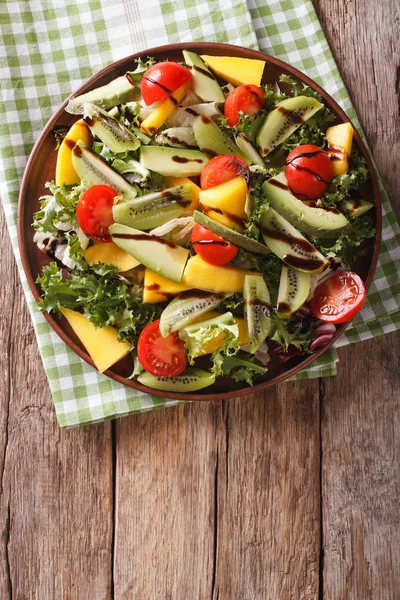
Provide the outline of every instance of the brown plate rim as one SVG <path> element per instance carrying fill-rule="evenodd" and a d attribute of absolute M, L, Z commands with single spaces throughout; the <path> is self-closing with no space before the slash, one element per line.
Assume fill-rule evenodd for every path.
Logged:
<path fill-rule="evenodd" d="M 309 77 L 294 67 L 276 58 L 259 51 L 235 45 L 203 42 L 190 42 L 165 45 L 152 48 L 130 55 L 107 66 L 92 76 L 64 101 L 48 122 L 34 146 L 25 169 L 19 194 L 17 218 L 18 241 L 23 268 L 31 291 L 36 301 L 39 301 L 40 293 L 29 265 L 23 230 L 25 215 L 25 204 L 24 200 L 32 168 L 37 154 L 46 137 L 64 111 L 69 99 L 88 90 L 101 78 L 144 55 L 151 56 L 186 49 L 199 50 L 203 52 L 224 51 L 232 55 L 245 53 L 245 57 L 262 60 L 266 63 L 289 73 L 311 87 L 320 94 L 327 105 L 334 110 L 342 122 L 351 122 L 344 111 L 329 94 Z M 133 380 L 129 380 L 109 369 L 103 373 L 117 382 L 136 390 L 164 398 L 191 401 L 209 401 L 244 396 L 265 390 L 288 379 L 304 369 L 330 348 L 352 321 L 339 326 L 331 341 L 326 345 L 294 367 L 267 381 L 258 384 L 253 387 L 247 387 L 237 390 L 206 394 L 165 392 L 144 386 Z M 375 205 L 375 216 L 376 234 L 373 252 L 365 285 L 368 290 L 373 278 L 379 255 L 382 226 L 382 209 L 378 181 L 372 159 L 358 132 L 354 127 L 354 138 L 367 164 L 371 179 Z M 90 365 L 95 368 L 93 361 L 68 335 L 56 319 L 47 313 L 43 313 L 52 328 L 74 353 Z"/>

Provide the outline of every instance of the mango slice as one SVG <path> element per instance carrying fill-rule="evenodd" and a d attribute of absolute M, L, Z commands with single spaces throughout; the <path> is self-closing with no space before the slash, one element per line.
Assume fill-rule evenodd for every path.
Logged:
<path fill-rule="evenodd" d="M 98 243 L 91 246 L 83 253 L 85 259 L 90 266 L 99 262 L 106 264 L 114 265 L 118 268 L 119 272 L 127 271 L 136 267 L 140 264 L 135 258 L 117 246 L 113 241 L 109 243 Z"/>
<path fill-rule="evenodd" d="M 190 258 L 187 263 L 184 272 L 181 283 L 185 285 L 189 288 L 193 288 L 220 293 L 243 293 L 244 279 L 247 274 L 253 274 L 250 271 L 229 266 L 218 266 L 212 265 L 203 260 L 200 256 L 197 255 Z"/>
<path fill-rule="evenodd" d="M 71 126 L 60 146 L 57 157 L 55 181 L 56 185 L 60 185 L 64 184 L 69 185 L 75 184 L 80 182 L 80 178 L 74 169 L 72 163 L 72 149 L 77 141 L 80 140 L 88 147 L 92 146 L 93 135 L 83 119 L 80 119 Z"/>
<path fill-rule="evenodd" d="M 201 57 L 212 70 L 217 75 L 223 79 L 235 85 L 254 84 L 260 86 L 265 64 L 262 60 L 233 57 L 219 57 L 215 56 L 201 55 Z"/>
<path fill-rule="evenodd" d="M 331 158 L 334 176 L 348 173 L 349 163 L 349 157 L 351 153 L 353 134 L 353 126 L 348 122 L 329 127 L 326 132 L 326 138 L 328 142 L 328 153 Z"/>
<path fill-rule="evenodd" d="M 243 223 L 247 218 L 245 207 L 248 190 L 246 182 L 243 177 L 236 177 L 226 182 L 200 192 L 199 196 L 201 208 L 206 215 L 226 226 L 239 231 L 243 231 Z"/>
<path fill-rule="evenodd" d="M 194 210 L 198 210 L 199 206 L 199 194 L 201 190 L 199 186 L 194 183 L 190 178 L 186 177 L 179 177 L 167 176 L 166 179 L 169 187 L 177 186 L 179 185 L 190 184 L 192 188 L 193 192 L 193 199 L 190 205 L 185 209 L 185 214 L 189 215 L 193 214 Z"/>
<path fill-rule="evenodd" d="M 175 110 L 180 102 L 184 97 L 190 85 L 190 80 L 176 90 L 173 94 L 162 102 L 144 119 L 139 128 L 146 134 L 153 135 L 166 121 Z"/>
<path fill-rule="evenodd" d="M 199 352 L 196 356 L 201 356 L 212 353 L 223 345 L 225 337 L 225 333 L 220 333 L 217 337 L 209 341 Z M 240 345 L 248 344 L 249 340 L 247 328 L 244 319 L 234 315 L 234 318 L 239 330 L 239 339 Z M 206 320 L 220 316 L 220 313 L 215 311 L 211 311 L 207 313 L 200 316 L 196 319 L 191 322 L 191 326 L 193 324 L 202 322 Z"/>
<path fill-rule="evenodd" d="M 77 312 L 67 308 L 61 308 L 60 310 L 89 354 L 98 370 L 102 373 L 114 364 L 128 355 L 132 347 L 130 343 L 126 342 L 120 342 L 117 340 L 118 332 L 114 327 L 109 326 L 100 328 L 96 328 L 85 316 Z"/>
<path fill-rule="evenodd" d="M 183 291 L 190 289 L 184 284 L 175 282 L 168 278 L 148 268 L 145 269 L 143 300 L 144 303 L 157 303 L 166 301 L 178 295 Z"/>

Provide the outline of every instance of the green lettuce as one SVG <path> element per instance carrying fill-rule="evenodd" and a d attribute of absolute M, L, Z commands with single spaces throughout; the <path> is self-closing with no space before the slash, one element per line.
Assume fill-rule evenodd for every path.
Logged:
<path fill-rule="evenodd" d="M 356 258 L 365 254 L 369 249 L 362 243 L 367 239 L 375 237 L 376 233 L 376 229 L 371 215 L 362 215 L 352 220 L 349 227 L 340 235 L 336 241 L 331 239 L 311 238 L 312 243 L 324 254 L 332 251 L 336 256 L 340 257 L 345 264 L 350 265 L 354 264 Z"/>
<path fill-rule="evenodd" d="M 184 341 L 188 360 L 190 364 L 194 364 L 195 358 L 201 354 L 204 347 L 211 341 L 215 339 L 222 333 L 225 335 L 224 344 L 212 355 L 229 356 L 236 354 L 239 349 L 239 330 L 232 313 L 227 312 L 219 316 L 202 322 L 189 325 L 183 328 L 179 332 L 179 337 Z"/>
<path fill-rule="evenodd" d="M 287 320 L 280 319 L 274 312 L 272 317 L 275 328 L 275 332 L 271 338 L 274 341 L 286 351 L 287 353 L 289 346 L 293 346 L 299 350 L 308 353 L 313 333 L 311 326 L 307 331 L 302 331 L 302 323 L 295 318 Z"/>
<path fill-rule="evenodd" d="M 246 353 L 242 352 L 235 356 L 226 356 L 219 360 L 217 368 L 214 361 L 215 373 L 214 374 L 232 378 L 236 382 L 242 381 L 246 383 L 250 386 L 253 386 L 254 382 L 254 378 L 264 374 L 268 371 L 268 369 L 256 363 L 254 358 Z"/>
<path fill-rule="evenodd" d="M 57 225 L 62 224 L 69 224 L 72 228 L 77 225 L 76 214 L 76 207 L 81 194 L 88 189 L 89 185 L 86 181 L 83 181 L 76 185 L 64 185 L 58 186 L 53 182 L 46 183 L 46 186 L 50 191 L 52 195 L 47 195 L 40 198 L 40 210 L 35 213 L 33 219 L 33 226 L 36 231 L 42 230 L 56 236 L 59 232 Z"/>

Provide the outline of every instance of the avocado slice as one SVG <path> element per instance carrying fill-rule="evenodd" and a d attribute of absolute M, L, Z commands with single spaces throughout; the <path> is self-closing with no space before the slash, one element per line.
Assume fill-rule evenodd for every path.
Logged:
<path fill-rule="evenodd" d="M 188 258 L 189 251 L 163 238 L 123 225 L 115 223 L 109 227 L 113 242 L 139 261 L 143 265 L 168 278 L 179 283 L 181 281 L 184 269 Z"/>
<path fill-rule="evenodd" d="M 285 264 L 296 269 L 309 273 L 321 273 L 327 268 L 329 261 L 296 229 L 285 219 L 270 206 L 262 215 L 260 221 L 260 226 L 265 243 Z"/>
<path fill-rule="evenodd" d="M 263 191 L 265 195 L 266 201 L 290 223 L 301 231 L 314 237 L 331 238 L 337 238 L 345 228 L 349 226 L 349 222 L 343 214 L 338 210 L 334 208 L 325 209 L 308 206 L 292 194 L 289 187 L 284 172 L 266 181 L 263 185 Z"/>
<path fill-rule="evenodd" d="M 268 114 L 257 136 L 257 145 L 261 156 L 266 156 L 276 147 L 280 144 L 303 124 L 307 120 L 322 108 L 323 104 L 314 98 L 303 96 L 297 96 L 283 101 L 276 105 L 274 109 Z"/>
<path fill-rule="evenodd" d="M 341 209 L 351 218 L 355 218 L 360 216 L 371 209 L 374 205 L 372 203 L 362 199 L 361 197 L 356 199 L 347 199 L 342 201 L 340 205 Z"/>
<path fill-rule="evenodd" d="M 182 177 L 199 176 L 205 164 L 209 161 L 209 157 L 202 152 L 196 150 L 167 147 L 153 146 L 142 146 L 140 152 L 140 164 L 144 167 L 165 176 Z"/>
<path fill-rule="evenodd" d="M 280 318 L 284 319 L 288 318 L 302 306 L 306 300 L 310 291 L 311 275 L 289 267 L 283 264 L 281 273 L 277 304 L 277 314 Z"/>
<path fill-rule="evenodd" d="M 219 102 L 223 103 L 225 100 L 225 96 L 216 79 L 202 59 L 195 53 L 185 50 L 182 52 L 185 62 L 193 76 L 193 87 L 194 93 L 206 102 Z"/>
<path fill-rule="evenodd" d="M 270 252 L 266 246 L 234 230 L 229 228 L 222 224 L 214 220 L 202 213 L 196 210 L 193 215 L 195 221 L 210 231 L 221 237 L 225 240 L 250 253 L 257 254 L 269 254 Z"/>
<path fill-rule="evenodd" d="M 107 84 L 97 88 L 79 96 L 70 99 L 65 110 L 71 114 L 83 114 L 84 110 L 84 103 L 89 102 L 93 103 L 102 108 L 107 109 L 114 107 L 118 105 L 133 101 L 138 101 L 141 96 L 140 86 L 135 85 L 128 73 L 113 80 Z"/>

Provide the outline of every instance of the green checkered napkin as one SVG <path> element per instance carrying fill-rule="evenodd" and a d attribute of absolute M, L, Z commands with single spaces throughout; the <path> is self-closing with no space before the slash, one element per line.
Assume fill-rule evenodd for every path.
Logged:
<path fill-rule="evenodd" d="M 58 105 L 87 78 L 111 62 L 147 48 L 169 43 L 191 41 L 214 41 L 231 43 L 257 49 L 278 57 L 303 71 L 325 88 L 342 106 L 355 124 L 359 124 L 310 0 L 241 0 L 109 0 L 103 3 L 98 0 L 8 0 L 0 4 L 1 42 L 2 53 L 0 57 L 2 97 L 0 127 L 0 176 L 2 200 L 22 282 L 32 316 L 41 353 L 53 396 L 60 426 L 74 426 L 171 405 L 175 403 L 135 391 L 120 385 L 96 371 L 73 354 L 51 329 L 35 305 L 22 269 L 17 242 L 16 213 L 19 185 L 28 156 L 42 129 Z M 364 309 L 338 342 L 337 346 L 359 341 L 400 328 L 399 301 L 399 275 L 395 263 L 400 264 L 399 229 L 384 190 L 381 185 L 383 208 L 383 239 L 378 268 Z M 337 353 L 333 348 L 296 377 L 305 378 L 336 374 Z"/>

